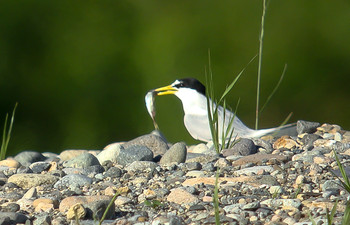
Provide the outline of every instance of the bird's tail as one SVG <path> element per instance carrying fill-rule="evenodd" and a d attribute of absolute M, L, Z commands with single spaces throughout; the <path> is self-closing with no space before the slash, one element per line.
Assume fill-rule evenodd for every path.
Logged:
<path fill-rule="evenodd" d="M 291 123 L 293 124 L 288 124 L 286 125 L 273 128 L 264 129 L 256 130 L 252 130 L 244 137 L 248 138 L 261 137 L 267 135 L 271 135 L 279 137 L 285 135 L 292 136 L 296 136 L 297 134 L 296 127 L 296 123 Z"/>

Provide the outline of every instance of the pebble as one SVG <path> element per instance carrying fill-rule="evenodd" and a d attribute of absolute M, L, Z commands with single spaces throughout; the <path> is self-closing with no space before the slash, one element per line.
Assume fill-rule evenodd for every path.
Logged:
<path fill-rule="evenodd" d="M 12 158 L 8 158 L 4 160 L 1 160 L 0 163 L 0 167 L 18 168 L 22 165 L 16 160 Z"/>
<path fill-rule="evenodd" d="M 183 163 L 186 161 L 187 149 L 185 144 L 183 143 L 176 143 L 163 155 L 160 161 L 160 165 L 164 165 L 172 163 L 177 163 L 175 164 Z"/>
<path fill-rule="evenodd" d="M 59 158 L 63 161 L 67 161 L 76 157 L 84 153 L 88 153 L 88 151 L 86 150 L 66 150 L 62 151 L 59 155 Z"/>
<path fill-rule="evenodd" d="M 35 162 L 42 161 L 43 161 L 47 158 L 41 154 L 41 153 L 33 151 L 24 151 L 18 154 L 13 158 L 22 165 L 24 166 L 28 166 L 33 163 Z"/>
<path fill-rule="evenodd" d="M 34 173 L 40 173 L 44 171 L 48 171 L 51 166 L 51 164 L 47 162 L 36 162 L 32 163 L 29 167 L 32 171 Z"/>
<path fill-rule="evenodd" d="M 118 162 L 117 161 L 117 159 L 121 149 L 124 149 L 122 145 L 118 143 L 116 143 L 108 146 L 96 156 L 101 165 L 102 164 L 108 160 L 114 163 Z"/>
<path fill-rule="evenodd" d="M 28 218 L 28 217 L 21 213 L 11 212 L 0 212 L 0 218 L 7 218 L 9 219 L 4 220 L 10 222 L 7 224 L 14 224 L 25 223 L 25 222 Z"/>
<path fill-rule="evenodd" d="M 331 209 L 338 198 L 338 204 L 334 222 L 338 225 L 342 219 L 349 194 L 339 186 L 339 182 L 330 171 L 340 176 L 339 168 L 334 158 L 334 149 L 345 168 L 345 172 L 350 175 L 350 132 L 343 130 L 340 126 L 329 124 L 320 125 L 299 120 L 298 136 L 284 136 L 278 139 L 271 137 L 251 140 L 242 138 L 241 147 L 234 153 L 228 153 L 230 149 L 217 154 L 211 143 L 187 146 L 183 143 L 171 144 L 158 134 L 148 134 L 127 142 L 119 142 L 108 145 L 104 150 L 65 150 L 59 155 L 52 153 L 37 153 L 30 151 L 17 155 L 26 165 L 14 158 L 9 157 L 0 163 L 6 162 L 0 168 L 0 224 L 44 224 L 63 225 L 75 222 L 74 210 L 79 210 L 80 224 L 94 224 L 94 218 L 100 218 L 113 196 L 118 194 L 104 224 L 136 224 L 140 225 L 161 224 L 215 224 L 213 201 L 217 170 L 219 175 L 218 184 L 219 209 L 221 224 L 311 224 L 309 212 L 318 223 L 326 223 L 326 208 Z M 255 147 L 256 153 L 250 154 L 246 145 Z M 168 163 L 159 162 L 170 157 Z"/>
<path fill-rule="evenodd" d="M 26 189 L 30 189 L 30 188 L 39 186 L 44 185 L 51 185 L 55 183 L 59 178 L 55 176 L 47 174 L 15 174 L 10 177 L 9 176 L 8 182 L 9 182 L 13 183 L 22 188 Z"/>
<path fill-rule="evenodd" d="M 123 149 L 121 149 L 117 158 L 117 163 L 121 165 L 125 166 L 132 163 L 132 162 L 139 161 L 152 161 L 153 159 L 153 153 L 148 147 L 144 146 L 134 145 L 136 146 L 131 146 L 127 148 Z"/>
<path fill-rule="evenodd" d="M 59 180 L 54 184 L 54 188 L 57 188 L 62 189 L 71 187 L 71 185 L 79 187 L 81 187 L 92 183 L 92 179 L 86 176 L 87 175 L 77 174 L 68 174 Z"/>
<path fill-rule="evenodd" d="M 316 122 L 311 122 L 302 120 L 298 120 L 297 123 L 297 132 L 298 134 L 307 133 L 314 133 L 316 130 L 320 125 L 320 123 Z"/>
<path fill-rule="evenodd" d="M 167 198 L 167 201 L 175 203 L 181 205 L 188 205 L 188 206 L 196 204 L 199 202 L 199 199 L 194 195 L 188 192 L 181 188 L 176 188 L 172 190 L 171 191 Z"/>
<path fill-rule="evenodd" d="M 243 138 L 242 137 L 232 148 L 228 149 L 224 149 L 222 152 L 223 156 L 226 157 L 233 155 L 238 155 L 245 156 L 249 155 L 254 154 L 257 152 L 257 148 L 253 141 L 251 139 Z"/>
<path fill-rule="evenodd" d="M 83 153 L 77 156 L 76 157 L 64 162 L 63 165 L 64 167 L 81 168 L 86 168 L 92 166 L 98 165 L 101 166 L 101 165 L 97 158 L 93 155 L 89 153 Z"/>
<path fill-rule="evenodd" d="M 134 139 L 124 144 L 123 145 L 124 148 L 127 148 L 131 146 L 144 146 L 151 150 L 152 151 L 154 156 L 160 155 L 161 157 L 168 149 L 168 145 L 164 139 L 158 135 L 151 134 L 147 134 Z"/>

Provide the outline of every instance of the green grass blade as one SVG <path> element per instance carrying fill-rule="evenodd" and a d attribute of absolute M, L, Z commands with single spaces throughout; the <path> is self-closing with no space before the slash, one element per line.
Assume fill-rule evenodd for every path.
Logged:
<path fill-rule="evenodd" d="M 219 205 L 218 196 L 219 182 L 218 184 L 219 176 L 219 168 L 218 166 L 216 173 L 215 185 L 214 192 L 213 202 L 214 206 L 215 216 L 215 223 L 216 225 L 220 225 L 220 220 Z"/>
<path fill-rule="evenodd" d="M 287 68 L 287 64 L 285 64 L 283 71 L 279 80 L 275 87 L 271 93 L 268 97 L 266 101 L 262 107 L 261 108 L 259 112 L 260 113 L 262 112 L 271 99 L 272 97 L 275 93 L 279 87 L 283 79 Z"/>
<path fill-rule="evenodd" d="M 345 224 L 350 224 L 350 202 L 347 202 L 346 207 L 344 213 L 344 217 L 343 215 L 342 223 L 340 224 L 347 225 Z"/>
<path fill-rule="evenodd" d="M 8 114 L 6 114 L 4 127 L 3 132 L 2 142 L 1 147 L 1 156 L 0 160 L 1 160 L 5 159 L 7 147 L 6 149 L 6 142 L 7 126 Z"/>
<path fill-rule="evenodd" d="M 314 219 L 310 212 L 311 211 L 308 212 L 309 218 L 311 221 L 313 225 L 317 225 L 317 224 Z"/>
<path fill-rule="evenodd" d="M 263 9 L 261 21 L 261 27 L 259 41 L 259 51 L 258 68 L 257 85 L 257 89 L 256 108 L 256 116 L 255 127 L 256 131 L 258 129 L 259 115 L 259 110 L 260 92 L 260 86 L 261 74 L 262 60 L 263 46 L 264 28 L 265 21 L 266 5 L 266 0 L 263 0 Z"/>
<path fill-rule="evenodd" d="M 2 141 L 0 152 L 0 160 L 1 160 L 5 159 L 7 150 L 11 135 L 13 126 L 15 113 L 18 103 L 16 103 L 14 108 L 12 114 L 9 127 L 8 131 L 7 128 L 8 114 L 6 114 L 4 127 Z"/>
<path fill-rule="evenodd" d="M 334 149 L 333 148 L 333 152 L 338 166 L 341 173 L 342 177 L 344 181 L 343 181 L 337 176 L 333 173 L 339 180 L 342 184 L 343 188 L 349 193 L 350 193 L 350 182 L 345 170 L 338 157 Z"/>
<path fill-rule="evenodd" d="M 256 54 L 248 63 L 240 72 L 227 88 L 225 90 L 218 103 L 218 104 L 222 102 L 222 101 L 231 90 L 240 77 L 246 69 L 257 56 Z"/>
<path fill-rule="evenodd" d="M 106 216 L 109 210 L 113 204 L 115 200 L 120 194 L 121 193 L 117 192 L 115 194 L 109 203 L 106 209 L 105 210 L 103 215 L 99 222 L 99 225 L 101 225 L 105 219 Z"/>

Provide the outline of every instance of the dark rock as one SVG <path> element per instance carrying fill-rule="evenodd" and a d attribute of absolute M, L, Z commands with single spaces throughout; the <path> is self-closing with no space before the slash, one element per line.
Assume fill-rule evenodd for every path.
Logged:
<path fill-rule="evenodd" d="M 33 173 L 33 171 L 27 166 L 21 166 L 21 167 L 17 169 L 17 174 L 23 173 L 24 174 Z"/>
<path fill-rule="evenodd" d="M 97 201 L 91 202 L 87 204 L 84 204 L 84 205 L 87 209 L 87 217 L 91 219 L 95 218 L 99 220 L 101 219 L 110 202 L 109 200 L 99 200 Z M 105 219 L 114 219 L 115 215 L 115 206 L 113 202 L 107 213 Z"/>
<path fill-rule="evenodd" d="M 36 162 L 43 161 L 47 158 L 41 154 L 41 153 L 33 151 L 23 151 L 15 156 L 14 159 L 20 163 L 24 166 L 29 166 L 33 163 Z"/>
<path fill-rule="evenodd" d="M 316 141 L 316 140 L 322 138 L 319 135 L 315 134 L 306 134 L 306 136 L 305 134 L 301 140 L 301 142 L 305 145 L 305 149 L 310 150 L 313 148 L 313 142 Z"/>
<path fill-rule="evenodd" d="M 105 176 L 108 177 L 114 178 L 119 177 L 121 177 L 123 173 L 122 174 L 122 170 L 116 167 L 112 167 L 106 171 Z"/>
<path fill-rule="evenodd" d="M 272 153 L 273 149 L 274 150 L 271 142 L 261 139 L 255 139 L 253 140 L 254 144 L 258 147 L 261 147 L 265 149 L 266 151 L 266 153 Z"/>
<path fill-rule="evenodd" d="M 197 204 L 195 205 L 190 206 L 189 211 L 206 210 L 206 209 L 203 205 Z"/>
<path fill-rule="evenodd" d="M 316 131 L 317 127 L 321 126 L 320 125 L 320 123 L 316 122 L 311 122 L 302 120 L 298 120 L 297 123 L 297 132 L 298 134 L 307 133 L 314 133 Z"/>
<path fill-rule="evenodd" d="M 228 149 L 224 149 L 222 152 L 223 156 L 225 157 L 233 155 L 240 155 L 245 156 L 249 155 L 254 154 L 258 151 L 257 150 L 256 146 L 252 140 L 244 138 L 241 138 L 232 148 Z"/>
<path fill-rule="evenodd" d="M 192 170 L 200 170 L 202 169 L 202 165 L 200 163 L 196 162 L 188 162 L 190 163 L 186 163 L 184 164 L 187 170 L 191 171 Z"/>
<path fill-rule="evenodd" d="M 202 168 L 203 171 L 212 172 L 216 170 L 214 164 L 215 163 L 206 163 L 208 164 L 204 164 Z"/>
<path fill-rule="evenodd" d="M 11 225 L 11 221 L 10 217 L 1 217 L 0 220 L 0 225 Z"/>
<path fill-rule="evenodd" d="M 50 163 L 46 162 L 36 162 L 32 163 L 29 167 L 33 172 L 34 173 L 40 173 L 49 169 L 51 165 Z"/>
<path fill-rule="evenodd" d="M 10 221 L 10 224 L 12 224 L 25 223 L 28 218 L 24 214 L 20 213 L 10 212 L 0 212 L 0 218 L 4 218 L 8 217 Z M 5 222 L 9 220 L 7 219 L 5 219 Z"/>
<path fill-rule="evenodd" d="M 152 161 L 153 159 L 153 152 L 147 147 L 143 146 L 139 146 L 135 145 L 137 146 L 131 146 L 127 148 L 123 149 L 121 149 L 117 159 L 118 164 L 125 166 L 135 161 Z"/>
<path fill-rule="evenodd" d="M 10 203 L 5 206 L 1 207 L 1 211 L 4 212 L 16 212 L 20 210 L 20 206 L 18 204 L 14 203 Z"/>

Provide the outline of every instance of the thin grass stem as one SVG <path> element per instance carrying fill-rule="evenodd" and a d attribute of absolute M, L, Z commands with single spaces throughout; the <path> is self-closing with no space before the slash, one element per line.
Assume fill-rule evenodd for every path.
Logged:
<path fill-rule="evenodd" d="M 261 28 L 259 42 L 259 53 L 258 68 L 257 87 L 256 109 L 255 127 L 256 131 L 258 129 L 259 117 L 259 110 L 260 92 L 260 84 L 261 76 L 262 60 L 263 46 L 264 28 L 265 20 L 266 4 L 266 0 L 263 0 L 263 11 L 261 21 Z"/>
<path fill-rule="evenodd" d="M 259 114 L 262 113 L 262 112 L 273 96 L 279 87 L 283 79 L 287 68 L 287 64 L 285 64 L 283 71 L 279 80 L 275 87 L 271 93 L 268 97 L 266 101 L 262 107 L 261 108 L 259 112 Z"/>

